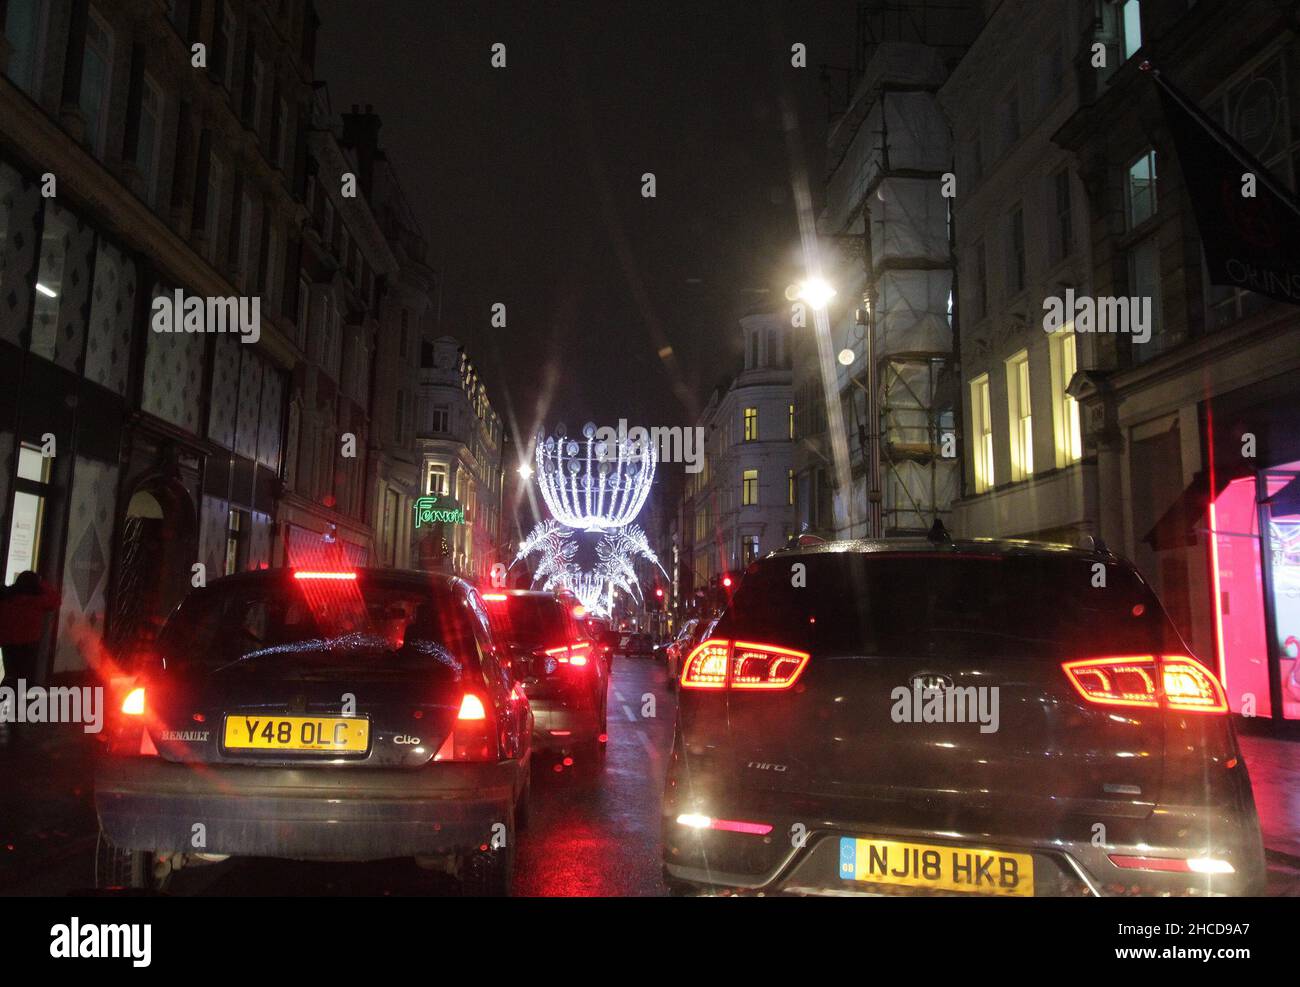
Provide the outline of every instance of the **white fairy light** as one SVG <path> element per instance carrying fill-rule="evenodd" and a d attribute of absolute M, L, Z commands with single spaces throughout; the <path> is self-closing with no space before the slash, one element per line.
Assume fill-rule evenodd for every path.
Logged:
<path fill-rule="evenodd" d="M 635 519 L 647 499 L 655 472 L 656 456 L 653 444 L 646 438 L 638 442 L 629 441 L 624 433 L 612 442 L 598 437 L 596 425 L 588 423 L 583 427 L 583 439 L 569 438 L 562 434 L 545 438 L 539 433 L 535 446 L 536 476 L 543 498 L 555 519 L 569 528 L 588 531 L 601 531 L 623 527 Z"/>

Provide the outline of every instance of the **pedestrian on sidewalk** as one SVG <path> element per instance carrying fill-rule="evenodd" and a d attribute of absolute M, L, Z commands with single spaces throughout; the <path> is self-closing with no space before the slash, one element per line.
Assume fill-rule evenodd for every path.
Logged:
<path fill-rule="evenodd" d="M 0 590 L 0 656 L 3 660 L 3 678 L 0 684 L 16 689 L 20 678 L 30 685 L 34 684 L 40 645 L 44 636 L 46 614 L 57 611 L 61 596 L 54 587 L 43 581 L 37 573 L 29 570 L 19 574 L 13 584 Z M 0 724 L 0 734 L 11 747 L 18 738 L 17 723 Z"/>

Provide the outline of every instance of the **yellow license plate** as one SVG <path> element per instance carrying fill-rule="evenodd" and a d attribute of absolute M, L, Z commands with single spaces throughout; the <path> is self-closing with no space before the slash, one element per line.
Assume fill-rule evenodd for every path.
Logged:
<path fill-rule="evenodd" d="M 841 879 L 929 889 L 995 895 L 1033 896 L 1033 856 L 980 848 L 962 847 L 944 847 L 878 839 L 840 838 L 840 872 Z"/>
<path fill-rule="evenodd" d="M 363 752 L 368 748 L 369 722 L 365 718 L 320 717 L 275 715 L 239 715 L 226 716 L 224 732 L 224 744 L 227 749 L 346 752 Z"/>

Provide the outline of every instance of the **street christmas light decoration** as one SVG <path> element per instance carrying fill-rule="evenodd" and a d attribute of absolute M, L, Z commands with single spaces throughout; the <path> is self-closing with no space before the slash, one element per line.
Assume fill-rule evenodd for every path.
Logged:
<path fill-rule="evenodd" d="M 582 429 L 583 439 L 566 437 L 562 426 L 555 436 L 545 437 L 540 431 L 535 445 L 536 477 L 544 500 L 556 521 L 572 529 L 595 532 L 621 528 L 635 519 L 648 497 L 656 468 L 656 451 L 644 429 L 635 428 L 625 433 L 616 433 L 612 428 L 599 429 L 590 421 Z"/>

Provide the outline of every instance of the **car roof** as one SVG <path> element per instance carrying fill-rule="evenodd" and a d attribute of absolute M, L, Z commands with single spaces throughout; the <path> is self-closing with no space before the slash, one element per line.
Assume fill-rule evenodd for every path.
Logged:
<path fill-rule="evenodd" d="M 765 557 L 769 559 L 810 555 L 851 553 L 862 554 L 885 553 L 951 553 L 955 558 L 967 554 L 979 555 L 1026 556 L 1070 556 L 1082 559 L 1104 559 L 1113 561 L 1117 558 L 1103 548 L 1084 548 L 1068 544 L 1016 539 L 977 538 L 942 540 L 935 540 L 922 536 L 898 536 L 876 539 L 848 539 L 820 542 L 778 550 Z"/>

